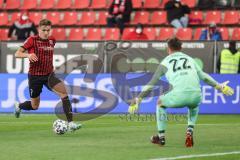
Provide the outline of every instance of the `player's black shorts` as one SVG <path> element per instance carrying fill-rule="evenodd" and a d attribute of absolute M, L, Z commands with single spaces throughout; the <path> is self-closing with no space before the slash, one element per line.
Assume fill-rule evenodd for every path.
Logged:
<path fill-rule="evenodd" d="M 57 84 L 62 81 L 56 77 L 55 74 L 45 75 L 44 76 L 32 75 L 29 74 L 28 77 L 29 91 L 31 99 L 32 98 L 36 98 L 40 95 L 42 91 L 43 85 L 47 87 L 51 92 L 52 90 L 52 88 Z"/>

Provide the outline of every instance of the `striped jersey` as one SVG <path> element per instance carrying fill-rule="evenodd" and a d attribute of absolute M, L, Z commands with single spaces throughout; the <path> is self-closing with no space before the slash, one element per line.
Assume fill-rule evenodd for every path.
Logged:
<path fill-rule="evenodd" d="M 47 39 L 42 39 L 38 36 L 30 36 L 24 43 L 22 47 L 23 48 L 28 51 L 29 54 L 35 53 L 38 58 L 38 61 L 36 62 L 30 62 L 29 74 L 32 75 L 47 75 L 53 72 L 53 57 L 54 47 L 56 42 L 55 38 L 51 37 L 50 37 Z"/>

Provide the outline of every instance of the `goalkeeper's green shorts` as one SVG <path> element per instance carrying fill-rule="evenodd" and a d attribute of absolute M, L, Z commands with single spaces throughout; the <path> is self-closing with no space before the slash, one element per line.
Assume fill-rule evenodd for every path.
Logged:
<path fill-rule="evenodd" d="M 186 106 L 190 108 L 194 108 L 198 106 L 201 102 L 202 98 L 201 92 L 195 92 L 191 91 L 187 92 L 176 92 L 173 90 L 161 96 L 160 97 L 161 105 L 168 108 L 179 108 L 186 107 Z"/>

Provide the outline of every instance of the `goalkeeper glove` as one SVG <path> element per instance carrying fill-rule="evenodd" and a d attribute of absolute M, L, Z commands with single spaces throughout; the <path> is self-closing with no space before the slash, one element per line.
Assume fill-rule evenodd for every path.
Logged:
<path fill-rule="evenodd" d="M 131 103 L 128 110 L 129 113 L 132 114 L 136 113 L 138 111 L 139 105 L 140 104 L 142 99 L 140 98 L 134 98 Z"/>
<path fill-rule="evenodd" d="M 226 85 L 230 82 L 228 81 L 226 81 L 220 84 L 217 84 L 215 87 L 216 89 L 220 91 L 225 95 L 230 96 L 234 94 L 234 91 L 230 86 Z"/>

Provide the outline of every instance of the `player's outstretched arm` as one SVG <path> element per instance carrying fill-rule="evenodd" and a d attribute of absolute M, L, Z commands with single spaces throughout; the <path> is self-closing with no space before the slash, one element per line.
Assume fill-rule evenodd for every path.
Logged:
<path fill-rule="evenodd" d="M 26 53 L 24 48 L 20 47 L 19 48 L 15 53 L 15 57 L 18 58 L 28 58 L 31 62 L 35 62 L 39 60 L 38 59 L 36 55 L 34 53 L 30 54 Z"/>
<path fill-rule="evenodd" d="M 228 81 L 221 83 L 219 83 L 206 73 L 201 70 L 198 70 L 198 72 L 199 78 L 209 85 L 216 88 L 216 89 L 220 91 L 225 95 L 230 96 L 234 94 L 234 91 L 230 86 L 226 85 L 230 82 Z"/>
<path fill-rule="evenodd" d="M 148 84 L 144 86 L 143 91 L 135 98 L 131 100 L 131 103 L 129 107 L 128 112 L 132 114 L 138 111 L 139 105 L 141 103 L 142 99 L 146 97 L 152 90 L 154 86 L 159 80 L 159 78 L 165 74 L 166 70 L 166 68 L 162 65 L 160 64 L 157 68 L 157 69 L 154 74 L 152 78 Z"/>

